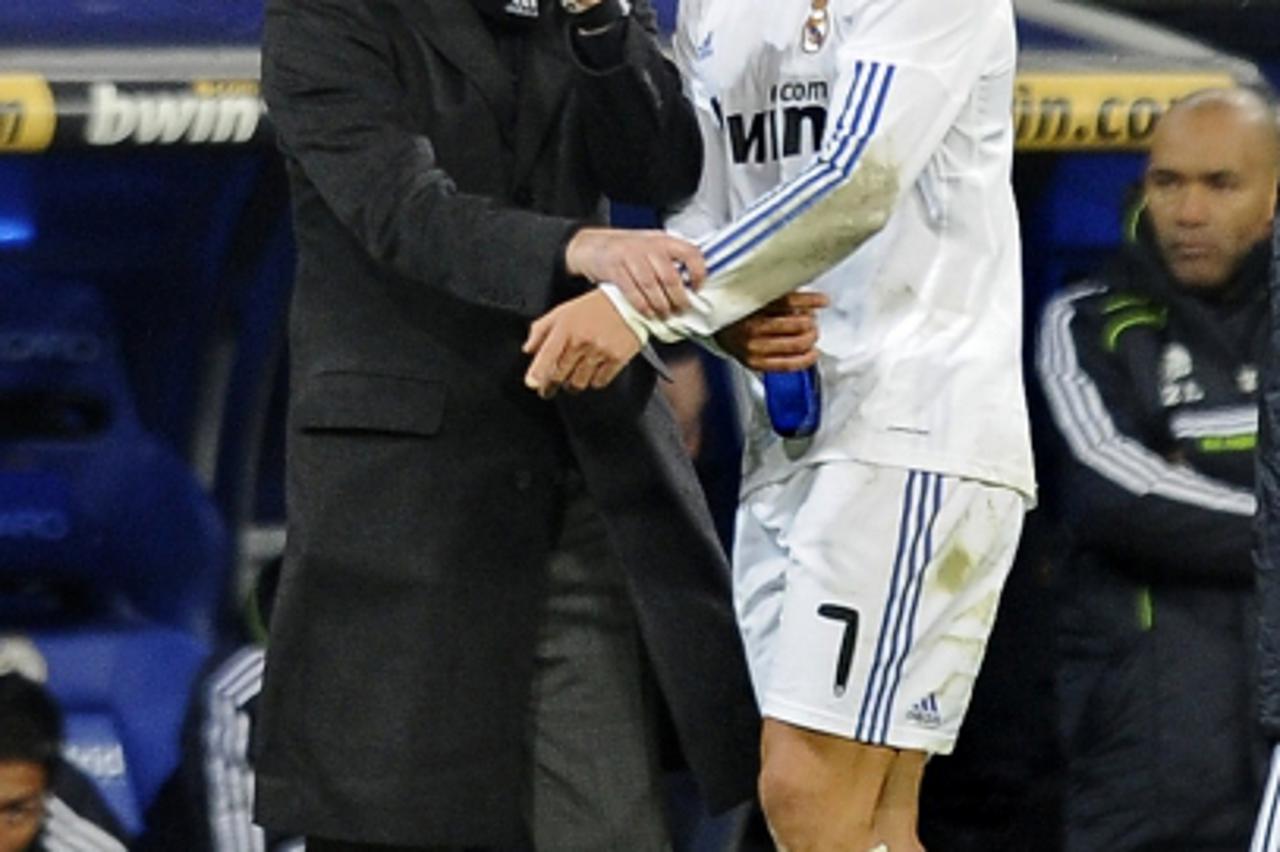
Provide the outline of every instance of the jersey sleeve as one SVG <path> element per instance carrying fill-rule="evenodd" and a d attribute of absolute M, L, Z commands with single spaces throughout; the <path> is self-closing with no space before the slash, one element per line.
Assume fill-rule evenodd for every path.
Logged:
<path fill-rule="evenodd" d="M 1012 22 L 1006 1 L 937 4 L 929 0 L 890 0 L 866 3 L 844 23 L 851 33 L 839 47 L 841 72 L 833 88 L 832 109 L 823 145 L 810 168 L 761 197 L 737 218 L 698 240 L 711 273 L 687 310 L 661 321 L 644 318 L 611 286 L 604 287 L 638 336 L 669 340 L 707 336 L 829 270 L 884 227 L 901 197 L 914 185 L 970 98 L 992 58 L 997 38 L 1009 38 L 1012 65 Z M 723 145 L 707 145 L 707 159 L 724 173 Z M 694 55 L 689 84 L 695 95 L 702 82 Z"/>

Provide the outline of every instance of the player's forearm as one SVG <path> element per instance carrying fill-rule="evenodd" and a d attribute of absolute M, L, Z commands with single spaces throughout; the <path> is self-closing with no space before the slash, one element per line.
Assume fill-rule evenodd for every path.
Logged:
<path fill-rule="evenodd" d="M 686 338 L 710 338 L 715 332 L 765 306 L 769 302 L 808 283 L 839 263 L 884 227 L 898 194 L 897 172 L 891 167 L 867 156 L 847 178 L 837 182 L 831 190 L 809 197 L 792 189 L 797 198 L 794 207 L 784 204 L 764 205 L 766 216 L 755 207 L 733 224 L 700 242 L 708 257 L 710 275 L 699 290 L 691 296 L 689 309 L 660 320 L 643 317 L 614 286 L 604 285 L 610 299 L 643 342 L 654 336 L 669 343 Z M 824 179 L 821 171 L 813 179 Z"/>
<path fill-rule="evenodd" d="M 1250 519 L 1237 515 L 1209 512 L 1191 507 L 1170 504 L 1157 498 L 1146 498 L 1133 502 L 1124 513 L 1094 525 L 1084 537 L 1109 549 L 1119 569 L 1139 579 L 1154 583 L 1204 582 L 1237 583 L 1251 581 L 1253 572 L 1251 558 L 1252 536 Z"/>
<path fill-rule="evenodd" d="M 1249 572 L 1252 521 L 1247 492 L 1239 491 L 1241 506 L 1215 508 L 1153 492 L 1134 494 L 1095 471 L 1074 465 L 1065 472 L 1064 509 L 1080 545 L 1109 554 L 1119 569 L 1147 582 L 1239 581 Z"/>

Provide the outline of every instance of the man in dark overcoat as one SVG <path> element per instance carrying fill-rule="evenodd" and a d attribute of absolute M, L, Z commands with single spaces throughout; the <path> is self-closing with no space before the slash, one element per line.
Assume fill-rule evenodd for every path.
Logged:
<path fill-rule="evenodd" d="M 670 236 L 602 229 L 606 198 L 667 206 L 694 191 L 702 164 L 697 129 L 674 70 L 654 44 L 655 17 L 648 0 L 501 0 L 269 0 L 264 47 L 264 93 L 291 176 L 299 264 L 290 320 L 291 376 L 287 468 L 289 536 L 270 642 L 257 739 L 257 818 L 273 830 L 307 835 L 310 850 L 528 845 L 553 852 L 667 849 L 655 757 L 654 708 L 665 702 L 679 743 L 713 808 L 744 800 L 754 788 L 759 721 L 730 608 L 727 567 L 670 413 L 655 391 L 657 362 L 638 358 L 604 392 L 541 399 L 522 384 L 529 360 L 520 350 L 532 319 L 608 278 L 657 311 L 679 306 L 682 280 L 704 274 L 696 249 Z"/>

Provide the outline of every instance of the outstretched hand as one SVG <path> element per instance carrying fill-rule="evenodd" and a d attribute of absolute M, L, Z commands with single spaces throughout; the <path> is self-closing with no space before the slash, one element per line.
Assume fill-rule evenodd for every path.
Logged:
<path fill-rule="evenodd" d="M 534 322 L 522 349 L 534 358 L 525 376 L 525 384 L 546 400 L 562 389 L 572 393 L 606 387 L 642 348 L 641 342 L 603 291 L 598 289 L 561 304 Z"/>

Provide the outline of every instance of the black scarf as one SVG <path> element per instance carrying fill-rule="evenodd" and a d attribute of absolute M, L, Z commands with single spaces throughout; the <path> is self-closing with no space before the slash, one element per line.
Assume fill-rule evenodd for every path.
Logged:
<path fill-rule="evenodd" d="M 1177 284 L 1164 261 L 1148 218 L 1142 216 L 1130 240 L 1109 266 L 1106 276 L 1113 289 L 1147 296 L 1168 311 L 1167 322 L 1181 327 L 1180 335 L 1193 335 L 1206 347 L 1216 348 L 1225 363 L 1258 363 L 1266 346 L 1268 285 L 1267 276 L 1271 259 L 1270 240 L 1260 241 L 1243 257 L 1229 281 L 1210 291 L 1190 289 Z M 1158 370 L 1166 339 L 1164 329 L 1152 326 L 1126 331 L 1116 354 L 1130 374 L 1144 413 L 1142 426 L 1149 446 L 1171 451 L 1167 425 L 1167 408 L 1159 396 L 1160 378 L 1150 371 Z"/>

